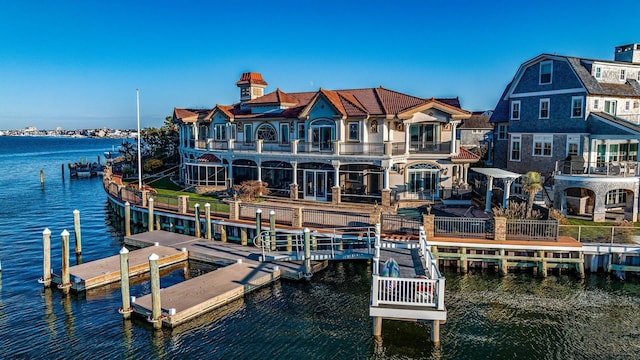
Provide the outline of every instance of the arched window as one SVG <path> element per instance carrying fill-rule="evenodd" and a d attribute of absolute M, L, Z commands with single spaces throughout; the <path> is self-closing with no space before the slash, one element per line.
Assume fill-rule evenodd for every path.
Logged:
<path fill-rule="evenodd" d="M 256 137 L 257 139 L 261 139 L 265 142 L 277 142 L 277 134 L 275 129 L 272 125 L 267 123 L 263 123 L 257 128 L 256 133 Z"/>

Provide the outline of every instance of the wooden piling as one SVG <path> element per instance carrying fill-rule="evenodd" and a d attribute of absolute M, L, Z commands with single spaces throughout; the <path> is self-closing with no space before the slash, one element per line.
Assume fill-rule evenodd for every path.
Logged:
<path fill-rule="evenodd" d="M 434 345 L 436 345 L 440 343 L 440 321 L 438 320 L 433 320 L 431 323 L 431 340 Z"/>
<path fill-rule="evenodd" d="M 158 262 L 159 256 L 154 253 L 149 256 L 150 277 L 152 300 L 152 313 L 151 318 L 148 320 L 153 323 L 154 329 L 161 329 L 162 325 L 161 312 L 160 282 L 159 269 Z"/>
<path fill-rule="evenodd" d="M 44 171 L 42 168 L 40 171 L 40 181 L 41 187 L 43 190 L 45 186 L 44 185 Z"/>
<path fill-rule="evenodd" d="M 273 251 L 277 250 L 276 249 L 276 223 L 275 214 L 276 214 L 274 210 L 269 211 L 270 232 L 270 249 Z"/>
<path fill-rule="evenodd" d="M 256 209 L 255 213 L 256 223 L 256 237 L 259 237 L 262 230 L 261 229 L 261 220 L 262 210 L 260 209 Z"/>
<path fill-rule="evenodd" d="M 61 282 L 58 286 L 64 294 L 68 294 L 71 286 L 70 280 L 69 265 L 69 233 L 66 229 L 61 233 L 62 243 L 62 271 Z"/>
<path fill-rule="evenodd" d="M 130 304 L 129 272 L 129 252 L 124 245 L 120 251 L 120 264 L 121 286 L 122 307 L 119 312 L 122 314 L 124 319 L 129 319 L 132 311 Z"/>
<path fill-rule="evenodd" d="M 537 274 L 543 277 L 547 277 L 547 266 L 545 258 L 545 251 L 543 250 L 539 250 L 537 251 L 539 260 L 538 263 L 538 267 L 539 269 Z"/>
<path fill-rule="evenodd" d="M 194 225 L 195 237 L 200 238 L 201 236 L 201 232 L 200 213 L 200 205 L 195 203 L 194 208 Z"/>
<path fill-rule="evenodd" d="M 288 235 L 286 236 L 287 242 L 287 251 L 292 251 L 292 235 Z"/>
<path fill-rule="evenodd" d="M 248 229 L 243 227 L 244 228 L 240 228 L 240 235 L 241 245 L 246 246 L 248 243 Z"/>
<path fill-rule="evenodd" d="M 154 200 L 151 196 L 148 200 L 148 230 L 149 232 L 154 231 L 154 225 L 153 227 L 154 219 Z"/>
<path fill-rule="evenodd" d="M 74 223 L 75 246 L 75 252 L 77 255 L 82 253 L 81 229 L 80 220 L 80 211 L 76 209 L 76 210 L 73 211 Z"/>
<path fill-rule="evenodd" d="M 505 255 L 505 249 L 500 249 L 499 252 L 500 256 L 499 263 L 499 273 L 501 276 L 505 276 L 507 274 L 508 270 L 508 264 L 507 259 Z"/>
<path fill-rule="evenodd" d="M 304 241 L 304 256 L 305 272 L 305 276 L 307 279 L 311 277 L 311 247 L 310 232 L 309 228 L 305 228 L 303 229 Z"/>
<path fill-rule="evenodd" d="M 227 228 L 225 224 L 221 224 L 220 226 L 221 238 L 221 242 L 226 243 L 227 241 Z M 246 241 L 245 239 L 245 244 L 243 245 L 246 245 Z"/>
<path fill-rule="evenodd" d="M 64 164 L 65 163 L 61 164 L 61 168 L 62 180 L 64 183 L 65 179 L 65 173 Z"/>
<path fill-rule="evenodd" d="M 580 260 L 581 261 L 576 264 L 576 270 L 577 274 L 581 279 L 585 278 L 585 271 L 584 258 L 584 254 L 582 251 L 578 251 L 578 256 Z"/>
<path fill-rule="evenodd" d="M 378 316 L 374 317 L 373 318 L 373 335 L 377 337 L 380 337 L 382 332 L 382 322 L 383 318 Z"/>
<path fill-rule="evenodd" d="M 131 220 L 130 203 L 126 202 L 124 206 L 124 215 L 125 231 L 125 235 L 130 237 L 131 233 Z"/>
<path fill-rule="evenodd" d="M 206 239 L 211 241 L 212 237 L 211 218 L 211 211 L 210 207 L 211 207 L 209 203 L 205 203 L 205 214 L 206 222 L 205 226 L 206 234 Z"/>
<path fill-rule="evenodd" d="M 468 269 L 468 265 L 466 253 L 467 249 L 465 247 L 461 247 L 460 250 L 460 254 L 459 267 L 462 274 L 467 273 Z"/>
<path fill-rule="evenodd" d="M 51 274 L 50 251 L 50 239 L 51 231 L 47 228 L 45 228 L 42 234 L 43 244 L 43 276 L 41 280 L 42 284 L 46 288 L 50 287 L 51 281 Z"/>

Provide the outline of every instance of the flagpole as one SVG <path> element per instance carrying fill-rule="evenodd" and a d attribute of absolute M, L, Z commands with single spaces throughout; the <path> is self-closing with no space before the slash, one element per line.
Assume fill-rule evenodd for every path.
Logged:
<path fill-rule="evenodd" d="M 140 90 L 136 89 L 137 114 L 137 131 L 138 135 L 137 139 L 138 171 L 138 180 L 139 190 L 142 191 L 142 180 L 141 176 L 142 172 L 141 159 L 141 141 L 140 118 L 139 95 L 139 91 Z"/>

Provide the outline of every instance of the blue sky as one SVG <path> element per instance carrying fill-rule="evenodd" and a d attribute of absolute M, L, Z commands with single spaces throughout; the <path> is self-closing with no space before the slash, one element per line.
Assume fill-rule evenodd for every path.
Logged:
<path fill-rule="evenodd" d="M 640 2 L 636 0 L 603 2 L 599 1 L 427 1 L 211 1 L 18 1 L 0 0 L 0 129 L 18 129 L 32 125 L 41 129 L 66 128 L 136 128 L 136 88 L 140 88 L 141 126 L 160 126 L 175 107 L 208 107 L 236 102 L 239 96 L 235 83 L 244 71 L 260 72 L 269 84 L 267 92 L 279 88 L 285 92 L 372 87 L 379 86 L 420 97 L 460 97 L 463 108 L 473 111 L 491 109 L 521 63 L 543 53 L 612 60 L 614 46 L 640 41 L 638 22 Z"/>

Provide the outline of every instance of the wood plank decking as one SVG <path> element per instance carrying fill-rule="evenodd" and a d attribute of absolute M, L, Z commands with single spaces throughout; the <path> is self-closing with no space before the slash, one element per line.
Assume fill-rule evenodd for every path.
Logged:
<path fill-rule="evenodd" d="M 69 268 L 71 283 L 71 289 L 77 292 L 84 291 L 120 281 L 120 259 L 118 254 L 110 257 L 77 265 Z M 161 268 L 185 261 L 187 260 L 187 253 L 170 247 L 160 246 L 153 246 L 129 252 L 129 272 L 130 276 L 140 275 L 149 271 L 149 263 L 148 258 L 153 252 L 159 256 L 158 264 Z M 52 282 L 56 284 L 61 284 L 61 273 L 54 273 L 52 277 Z"/>

